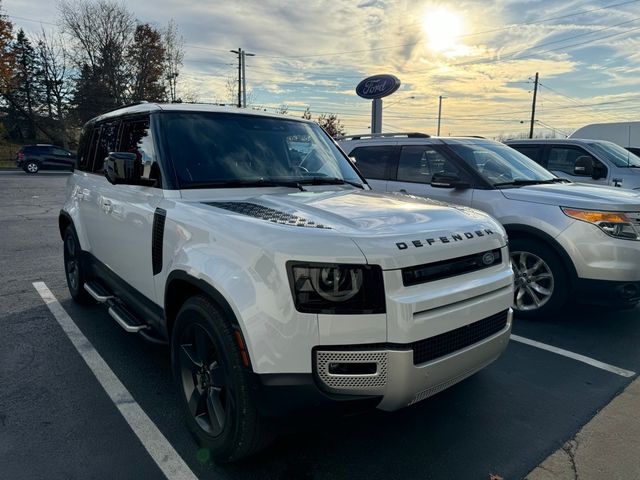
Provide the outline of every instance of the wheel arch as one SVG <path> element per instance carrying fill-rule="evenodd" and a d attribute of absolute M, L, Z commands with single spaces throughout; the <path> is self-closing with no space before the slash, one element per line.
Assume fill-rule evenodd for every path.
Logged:
<path fill-rule="evenodd" d="M 171 338 L 172 329 L 178 312 L 182 304 L 189 298 L 195 295 L 203 294 L 209 297 L 222 311 L 230 322 L 232 327 L 237 330 L 244 336 L 241 326 L 233 309 L 229 303 L 221 293 L 211 285 L 202 279 L 197 278 L 182 270 L 174 270 L 168 276 L 165 284 L 164 301 L 164 306 L 166 326 L 168 338 Z"/>
<path fill-rule="evenodd" d="M 564 248 L 550 235 L 545 232 L 530 226 L 521 224 L 505 224 L 504 227 L 507 233 L 509 239 L 518 238 L 525 238 L 534 239 L 548 246 L 560 257 L 568 275 L 572 286 L 574 285 L 577 278 L 577 272 L 574 264 L 571 258 Z"/>
<path fill-rule="evenodd" d="M 62 239 L 64 239 L 64 234 L 67 228 L 71 225 L 73 225 L 73 221 L 71 217 L 68 213 L 63 210 L 61 210 L 58 218 L 59 232 Z"/>

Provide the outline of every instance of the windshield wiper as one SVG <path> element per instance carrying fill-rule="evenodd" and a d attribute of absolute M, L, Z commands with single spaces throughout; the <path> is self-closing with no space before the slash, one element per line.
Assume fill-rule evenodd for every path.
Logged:
<path fill-rule="evenodd" d="M 348 184 L 357 188 L 364 189 L 364 185 L 353 181 L 342 179 L 335 177 L 319 177 L 315 176 L 313 177 L 304 178 L 298 182 L 302 185 L 339 185 Z"/>
<path fill-rule="evenodd" d="M 186 189 L 201 188 L 229 188 L 252 187 L 277 187 L 279 186 L 293 188 L 297 188 L 302 191 L 306 191 L 299 181 L 291 180 L 252 179 L 242 180 L 244 179 L 234 179 L 230 180 L 221 180 L 201 182 L 191 182 L 188 184 L 181 187 Z"/>
<path fill-rule="evenodd" d="M 511 186 L 509 185 L 518 186 L 531 185 L 542 184 L 546 184 L 567 181 L 564 179 L 559 178 L 555 179 L 543 180 L 516 179 L 509 182 L 503 182 L 492 184 L 497 187 L 500 186 Z"/>

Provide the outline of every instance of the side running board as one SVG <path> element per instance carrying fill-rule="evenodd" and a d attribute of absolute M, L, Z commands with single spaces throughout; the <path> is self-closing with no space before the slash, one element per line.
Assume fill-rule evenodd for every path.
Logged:
<path fill-rule="evenodd" d="M 111 317 L 126 331 L 130 333 L 137 333 L 149 329 L 149 326 L 142 321 L 129 311 L 114 295 L 109 292 L 99 283 L 94 281 L 85 283 L 84 286 L 85 290 L 99 303 L 106 303 L 109 307 L 108 312 Z"/>

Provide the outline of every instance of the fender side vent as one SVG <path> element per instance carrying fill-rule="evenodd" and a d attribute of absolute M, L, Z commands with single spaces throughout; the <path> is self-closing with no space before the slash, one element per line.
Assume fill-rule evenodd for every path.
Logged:
<path fill-rule="evenodd" d="M 280 211 L 257 204 L 246 202 L 208 202 L 205 204 L 218 208 L 224 209 L 236 213 L 264 220 L 283 225 L 313 228 L 327 229 L 331 229 L 332 227 L 310 221 L 304 218 L 288 213 Z"/>
<path fill-rule="evenodd" d="M 166 215 L 166 210 L 160 208 L 156 208 L 153 219 L 152 234 L 152 267 L 153 275 L 156 275 L 162 271 L 163 251 L 163 240 Z"/>

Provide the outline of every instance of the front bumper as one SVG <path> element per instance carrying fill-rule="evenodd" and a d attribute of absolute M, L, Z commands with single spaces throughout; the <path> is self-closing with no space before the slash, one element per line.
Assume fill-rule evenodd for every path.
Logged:
<path fill-rule="evenodd" d="M 632 307 L 640 302 L 640 282 L 633 282 L 615 281 L 584 279 L 579 278 L 576 282 L 575 289 L 575 294 L 577 302 L 583 304 L 617 307 Z"/>
<path fill-rule="evenodd" d="M 326 349 L 320 348 L 315 351 L 315 377 L 321 389 L 330 394 L 378 396 L 382 397 L 376 408 L 388 411 L 392 411 L 411 405 L 427 398 L 455 384 L 473 374 L 497 359 L 508 344 L 512 322 L 512 312 L 509 308 L 504 327 L 481 340 L 424 363 L 415 363 L 416 357 L 415 348 L 407 348 L 400 345 L 394 345 L 381 348 L 374 346 L 356 346 L 339 349 Z M 348 370 L 350 365 L 355 365 L 362 373 L 342 373 L 331 370 L 339 367 Z M 439 345 L 435 348 L 448 348 Z"/>

